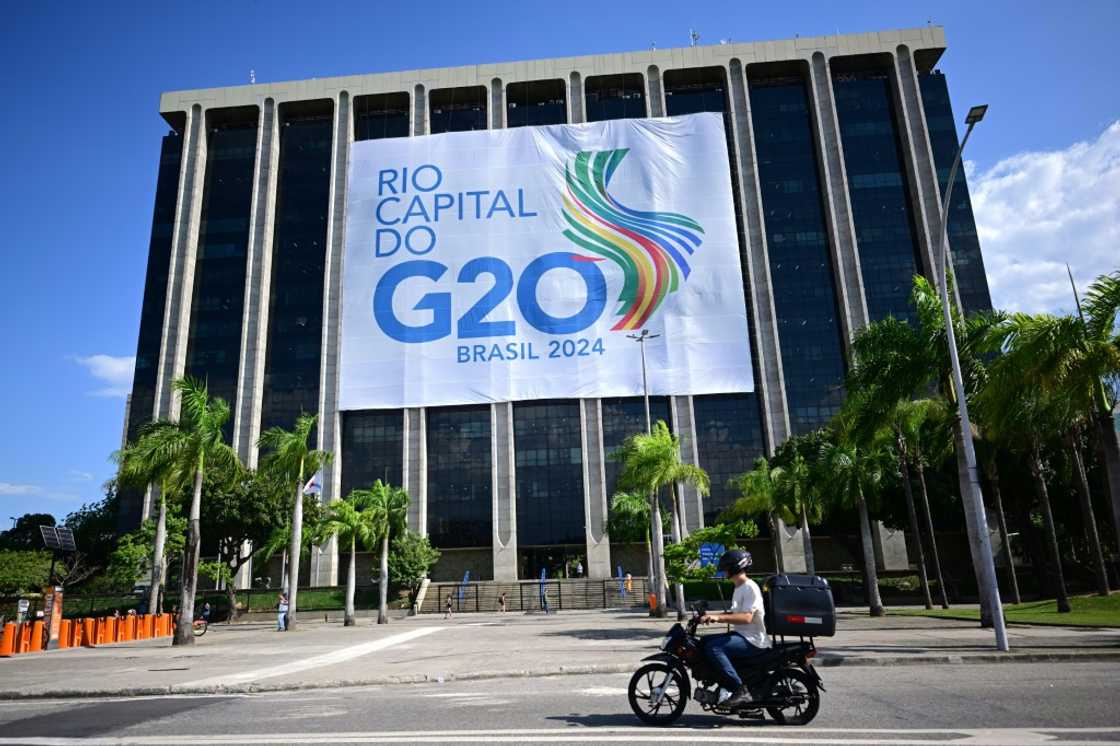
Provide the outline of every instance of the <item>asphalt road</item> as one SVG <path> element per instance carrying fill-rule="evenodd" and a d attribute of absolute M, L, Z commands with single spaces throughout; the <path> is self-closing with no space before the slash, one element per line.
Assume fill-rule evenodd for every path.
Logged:
<path fill-rule="evenodd" d="M 887 667 L 842 667 L 823 671 L 827 688 L 819 717 L 808 727 L 798 728 L 710 716 L 692 702 L 677 727 L 665 730 L 642 727 L 630 713 L 625 694 L 627 675 L 559 676 L 545 678 L 455 682 L 247 695 L 184 696 L 97 700 L 0 701 L 0 744 L 173 743 L 265 744 L 354 743 L 587 743 L 610 742 L 660 743 L 967 744 L 1120 744 L 1120 710 L 1116 702 L 1118 666 L 1114 663 L 1078 664 L 1005 663 Z"/>

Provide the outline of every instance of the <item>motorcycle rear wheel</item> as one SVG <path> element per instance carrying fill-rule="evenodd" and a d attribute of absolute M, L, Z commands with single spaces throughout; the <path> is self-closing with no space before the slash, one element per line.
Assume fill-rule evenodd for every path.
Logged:
<path fill-rule="evenodd" d="M 788 668 L 778 672 L 772 682 L 766 698 L 770 700 L 779 699 L 791 699 L 795 701 L 784 707 L 766 707 L 767 712 L 776 723 L 783 725 L 805 725 L 814 719 L 819 710 L 819 692 L 814 681 L 800 669 Z"/>
<path fill-rule="evenodd" d="M 687 703 L 686 693 L 687 685 L 680 673 L 665 663 L 655 662 L 641 667 L 632 675 L 628 688 L 629 703 L 636 716 L 644 723 L 657 726 L 669 726 L 680 717 Z M 655 704 L 657 689 L 664 687 L 661 699 Z"/>

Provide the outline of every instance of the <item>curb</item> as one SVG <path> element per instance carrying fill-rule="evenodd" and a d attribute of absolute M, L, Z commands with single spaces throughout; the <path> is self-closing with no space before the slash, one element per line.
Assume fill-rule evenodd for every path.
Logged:
<path fill-rule="evenodd" d="M 91 699 L 118 697 L 132 697 L 266 693 L 315 689 L 350 688 L 464 681 L 575 675 L 630 673 L 638 668 L 636 662 L 623 664 L 594 664 L 535 669 L 518 669 L 457 674 L 420 674 L 288 683 L 251 683 L 234 685 L 133 687 L 110 690 L 88 690 L 58 689 L 39 692 L 11 691 L 0 690 L 0 700 Z M 813 662 L 822 669 L 840 666 L 955 665 L 967 664 L 1120 661 L 1120 650 L 1101 650 L 1093 652 L 1077 653 L 1072 652 L 943 654 L 896 656 L 846 656 L 838 654 L 820 654 Z"/>

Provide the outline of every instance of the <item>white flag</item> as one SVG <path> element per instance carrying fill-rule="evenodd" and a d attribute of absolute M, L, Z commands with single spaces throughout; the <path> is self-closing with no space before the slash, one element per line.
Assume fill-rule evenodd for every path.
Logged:
<path fill-rule="evenodd" d="M 323 474 L 321 469 L 315 473 L 305 485 L 302 491 L 304 495 L 321 494 L 322 490 L 322 480 Z"/>

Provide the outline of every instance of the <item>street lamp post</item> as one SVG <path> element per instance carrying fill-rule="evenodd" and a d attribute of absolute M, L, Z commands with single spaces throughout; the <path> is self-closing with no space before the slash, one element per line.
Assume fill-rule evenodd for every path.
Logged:
<path fill-rule="evenodd" d="M 651 610 L 651 615 L 661 617 L 665 616 L 665 573 L 663 556 L 664 548 L 664 541 L 658 500 L 654 492 L 650 496 L 651 546 L 653 571 L 657 577 L 650 579 L 657 599 L 656 608 Z M 638 342 L 641 350 L 641 360 L 643 392 L 647 430 L 647 435 L 652 434 L 652 423 L 644 346 L 647 339 L 655 339 L 661 335 L 650 333 L 648 329 L 643 329 L 637 334 L 630 334 L 626 336 Z"/>
<path fill-rule="evenodd" d="M 991 612 L 997 648 L 1006 652 L 1009 648 L 1004 620 L 978 470 L 965 391 L 956 340 L 948 291 L 948 240 L 947 219 L 955 177 L 960 164 L 964 148 L 975 125 L 983 119 L 988 106 L 972 106 L 966 117 L 967 128 L 950 170 L 940 210 L 940 237 L 935 254 L 936 272 L 941 300 L 961 430 L 962 444 L 968 478 L 966 499 L 975 519 L 974 531 L 978 545 L 979 570 L 982 600 L 986 600 Z"/>

